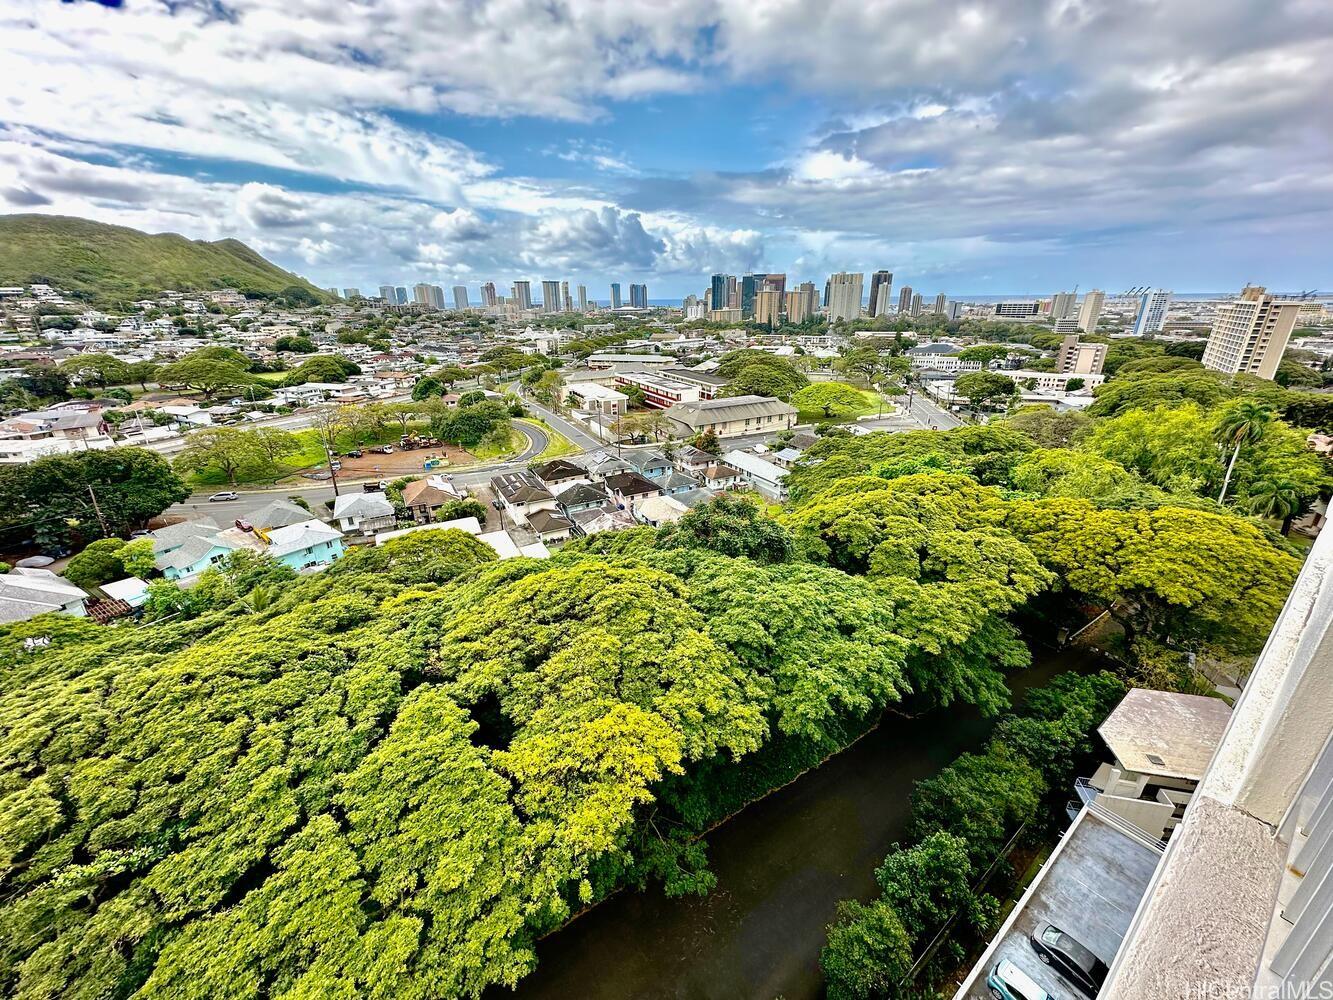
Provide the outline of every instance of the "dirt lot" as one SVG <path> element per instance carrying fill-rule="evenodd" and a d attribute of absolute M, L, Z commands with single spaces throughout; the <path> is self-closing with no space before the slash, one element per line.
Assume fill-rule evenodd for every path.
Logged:
<path fill-rule="evenodd" d="M 453 446 L 405 451 L 395 446 L 393 455 L 376 454 L 366 450 L 361 458 L 340 457 L 342 468 L 339 473 L 340 478 L 356 479 L 377 477 L 396 478 L 403 475 L 424 473 L 423 463 L 430 459 L 443 459 L 450 464 L 440 466 L 438 470 L 446 470 L 453 466 L 475 463 L 476 459 L 467 451 Z"/>

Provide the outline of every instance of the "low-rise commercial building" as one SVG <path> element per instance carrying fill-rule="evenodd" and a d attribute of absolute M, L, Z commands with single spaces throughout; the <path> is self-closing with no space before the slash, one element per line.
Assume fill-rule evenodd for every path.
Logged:
<path fill-rule="evenodd" d="M 691 437 L 702 432 L 712 430 L 719 438 L 734 437 L 749 434 L 774 432 L 795 426 L 797 411 L 794 406 L 776 399 L 754 395 L 740 396 L 678 404 L 667 412 L 673 432 L 682 437 Z"/>

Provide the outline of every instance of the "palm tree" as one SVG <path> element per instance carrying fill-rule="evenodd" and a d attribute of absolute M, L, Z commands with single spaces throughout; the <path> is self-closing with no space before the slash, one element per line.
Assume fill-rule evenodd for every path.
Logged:
<path fill-rule="evenodd" d="M 1261 517 L 1282 519 L 1281 533 L 1285 536 L 1289 533 L 1294 518 L 1302 513 L 1305 503 L 1296 485 L 1289 480 L 1277 478 L 1266 478 L 1254 484 L 1249 491 L 1248 505 L 1251 513 Z"/>
<path fill-rule="evenodd" d="M 1269 405 L 1250 399 L 1243 399 L 1228 409 L 1222 416 L 1217 425 L 1216 434 L 1220 442 L 1233 448 L 1217 503 L 1223 504 L 1240 450 L 1244 445 L 1256 443 L 1262 438 L 1268 426 L 1274 420 L 1274 411 Z"/>

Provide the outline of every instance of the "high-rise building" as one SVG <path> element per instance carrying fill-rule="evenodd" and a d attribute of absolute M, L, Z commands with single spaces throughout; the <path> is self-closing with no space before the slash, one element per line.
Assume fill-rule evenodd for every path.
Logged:
<path fill-rule="evenodd" d="M 432 305 L 437 309 L 442 310 L 446 308 L 446 300 L 444 291 L 442 287 L 438 285 L 430 285 Z"/>
<path fill-rule="evenodd" d="M 945 293 L 941 292 L 936 295 L 933 312 L 938 315 L 943 315 L 945 312 L 945 308 L 947 300 Z"/>
<path fill-rule="evenodd" d="M 910 310 L 913 293 L 913 288 L 909 285 L 904 285 L 899 294 L 897 310 L 898 314 L 907 314 Z"/>
<path fill-rule="evenodd" d="M 763 279 L 767 275 L 752 273 L 743 276 L 741 280 L 741 293 L 740 306 L 743 319 L 753 318 L 755 296 L 761 285 Z"/>
<path fill-rule="evenodd" d="M 648 308 L 647 289 L 646 284 L 632 284 L 630 286 L 630 305 L 635 308 L 639 308 L 644 309 Z"/>
<path fill-rule="evenodd" d="M 727 308 L 734 309 L 739 309 L 740 305 L 740 289 L 739 282 L 736 276 L 732 275 L 727 275 L 727 281 L 726 294 Z"/>
<path fill-rule="evenodd" d="M 378 296 L 386 303 L 391 305 L 396 304 L 396 296 L 394 286 L 386 285 L 381 285 L 378 290 Z"/>
<path fill-rule="evenodd" d="M 886 270 L 879 270 L 872 274 L 869 293 L 869 315 L 873 317 L 887 314 L 889 310 L 889 305 L 892 286 L 892 273 Z"/>
<path fill-rule="evenodd" d="M 815 291 L 812 283 L 807 283 L 785 294 L 785 309 L 787 321 L 793 324 L 800 324 L 809 319 L 814 313 L 814 305 Z"/>
<path fill-rule="evenodd" d="M 727 283 L 728 276 L 721 273 L 714 273 L 710 280 L 710 309 L 717 309 L 725 308 L 728 302 Z"/>
<path fill-rule="evenodd" d="M 409 302 L 408 291 L 406 287 L 402 286 L 397 286 L 395 289 L 396 301 L 398 305 L 405 305 Z"/>
<path fill-rule="evenodd" d="M 921 293 L 913 293 L 910 303 L 910 314 L 913 316 L 920 316 L 923 310 L 923 301 Z"/>
<path fill-rule="evenodd" d="M 547 313 L 559 313 L 562 308 L 562 302 L 560 280 L 544 280 L 541 282 L 543 311 Z"/>
<path fill-rule="evenodd" d="M 413 286 L 413 302 L 418 305 L 429 307 L 433 307 L 433 299 L 431 293 L 431 285 L 424 283 L 419 283 Z"/>
<path fill-rule="evenodd" d="M 682 304 L 683 319 L 688 320 L 697 320 L 705 318 L 707 310 L 706 303 L 696 295 L 692 294 L 685 297 Z"/>
<path fill-rule="evenodd" d="M 1078 327 L 1085 335 L 1094 333 L 1103 307 L 1105 296 L 1103 291 L 1093 290 L 1085 293 L 1078 315 Z"/>
<path fill-rule="evenodd" d="M 511 298 L 520 310 L 526 311 L 533 309 L 530 280 L 519 280 L 512 283 Z"/>
<path fill-rule="evenodd" d="M 1212 329 L 1202 360 L 1204 367 L 1230 374 L 1245 373 L 1272 380 L 1275 375 L 1302 304 L 1298 299 L 1283 300 L 1267 293 L 1263 286 L 1246 286 L 1239 298 L 1217 308 Z"/>
<path fill-rule="evenodd" d="M 358 287 L 343 288 L 343 297 L 348 300 L 362 297 Z"/>
<path fill-rule="evenodd" d="M 570 294 L 568 281 L 561 280 L 560 291 L 562 310 L 565 312 L 571 312 L 573 307 Z"/>
<path fill-rule="evenodd" d="M 586 313 L 588 310 L 588 305 L 587 290 L 585 285 L 579 284 L 577 287 L 577 308 L 580 313 Z"/>
<path fill-rule="evenodd" d="M 952 300 L 947 303 L 946 312 L 948 320 L 958 320 L 962 318 L 964 310 L 964 304 L 960 301 L 956 300 Z"/>
<path fill-rule="evenodd" d="M 766 287 L 756 293 L 754 304 L 754 320 L 757 324 L 767 326 L 771 329 L 778 327 L 781 323 L 782 296 L 776 288 Z"/>
<path fill-rule="evenodd" d="M 768 273 L 764 277 L 759 287 L 761 289 L 766 287 L 774 290 L 779 293 L 780 298 L 785 296 L 786 288 L 786 273 Z"/>
<path fill-rule="evenodd" d="M 325 290 L 335 297 L 340 297 L 341 293 L 337 287 L 330 287 Z"/>
<path fill-rule="evenodd" d="M 610 286 L 610 306 L 613 311 L 622 308 L 621 287 L 620 282 L 613 282 Z"/>
<path fill-rule="evenodd" d="M 1076 292 L 1062 292 L 1055 293 L 1052 299 L 1050 313 L 1052 319 L 1057 320 L 1070 316 L 1074 310 L 1076 299 Z"/>
<path fill-rule="evenodd" d="M 1141 294 L 1138 312 L 1132 332 L 1137 336 L 1160 331 L 1164 324 L 1172 293 L 1163 289 L 1150 289 Z"/>
<path fill-rule="evenodd" d="M 498 298 L 494 282 L 488 281 L 481 286 L 482 307 L 490 308 L 498 305 Z"/>
<path fill-rule="evenodd" d="M 860 319 L 862 313 L 862 294 L 864 274 L 841 272 L 830 276 L 828 315 L 829 321 L 850 320 Z"/>
<path fill-rule="evenodd" d="M 1063 374 L 1102 374 L 1108 346 L 1103 343 L 1082 343 L 1076 333 L 1065 337 L 1062 341 L 1056 358 L 1056 372 Z"/>
<path fill-rule="evenodd" d="M 455 309 L 460 310 L 467 310 L 469 307 L 469 301 L 467 288 L 462 285 L 457 285 L 452 288 Z"/>

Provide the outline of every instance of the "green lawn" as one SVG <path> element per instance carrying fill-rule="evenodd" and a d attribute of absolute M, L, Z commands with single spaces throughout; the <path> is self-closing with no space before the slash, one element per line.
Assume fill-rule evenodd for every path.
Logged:
<path fill-rule="evenodd" d="M 474 448 L 468 449 L 470 453 L 480 461 L 493 461 L 508 457 L 518 453 L 527 445 L 527 437 L 511 425 L 507 440 L 498 442 L 485 441 Z"/>
<path fill-rule="evenodd" d="M 238 486 L 271 484 L 310 468 L 327 468 L 327 455 L 320 441 L 319 433 L 313 427 L 290 432 L 300 446 L 298 450 L 284 457 L 282 461 L 264 469 L 252 470 L 238 479 Z M 337 453 L 341 454 L 355 447 L 368 447 L 384 444 L 397 444 L 401 435 L 400 426 L 395 422 L 385 428 L 381 434 L 368 436 L 360 441 L 344 431 L 337 439 Z M 230 485 L 222 472 L 212 470 L 186 475 L 186 483 L 194 487 L 219 486 Z M 428 423 L 408 423 L 409 431 L 428 432 Z"/>
<path fill-rule="evenodd" d="M 822 409 L 798 409 L 798 424 L 829 422 L 840 423 L 853 421 L 858 417 L 877 414 L 881 411 L 881 397 L 876 391 L 869 389 L 857 389 L 862 398 L 862 404 L 853 410 L 835 408 L 832 416 L 825 416 Z M 883 412 L 890 412 L 891 397 L 883 397 Z"/>
<path fill-rule="evenodd" d="M 535 460 L 543 462 L 579 452 L 579 448 L 569 439 L 540 418 L 521 418 L 520 422 L 535 425 L 548 435 L 548 445 Z"/>

